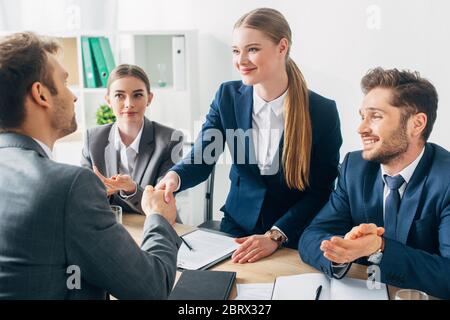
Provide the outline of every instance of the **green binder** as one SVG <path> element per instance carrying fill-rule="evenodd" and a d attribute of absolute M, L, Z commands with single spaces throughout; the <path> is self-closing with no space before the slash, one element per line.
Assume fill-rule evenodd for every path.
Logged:
<path fill-rule="evenodd" d="M 101 86 L 106 88 L 108 77 L 109 77 L 109 73 L 103 53 L 101 48 L 100 41 L 98 37 L 91 37 L 93 38 L 89 38 L 89 40 L 96 67 L 98 72 L 97 74 L 99 77 Z"/>
<path fill-rule="evenodd" d="M 100 37 L 99 39 L 101 48 L 103 55 L 109 74 L 111 73 L 111 72 L 116 66 L 110 43 L 108 38 L 104 37 Z"/>
<path fill-rule="evenodd" d="M 89 39 L 88 37 L 81 37 L 82 54 L 83 66 L 83 70 L 84 86 L 87 88 L 95 88 L 99 85 L 96 78 L 95 65 L 90 46 Z"/>

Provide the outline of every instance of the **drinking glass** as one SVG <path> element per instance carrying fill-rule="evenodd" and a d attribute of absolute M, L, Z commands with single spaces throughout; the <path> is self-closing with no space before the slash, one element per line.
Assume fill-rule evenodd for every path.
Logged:
<path fill-rule="evenodd" d="M 427 294 L 421 291 L 412 289 L 403 289 L 398 291 L 397 291 L 395 295 L 395 300 L 428 300 L 429 298 Z"/>
<path fill-rule="evenodd" d="M 122 207 L 117 205 L 110 205 L 111 209 L 117 222 L 121 224 L 122 222 Z"/>

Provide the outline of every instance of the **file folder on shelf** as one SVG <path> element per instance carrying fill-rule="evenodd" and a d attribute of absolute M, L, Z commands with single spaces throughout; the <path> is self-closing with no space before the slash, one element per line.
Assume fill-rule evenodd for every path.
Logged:
<path fill-rule="evenodd" d="M 104 56 L 102 50 L 100 43 L 100 39 L 97 37 L 91 37 L 93 38 L 89 38 L 89 41 L 91 46 L 92 54 L 94 58 L 95 64 L 97 68 L 101 86 L 106 88 L 108 77 L 109 77 L 109 73 Z"/>
<path fill-rule="evenodd" d="M 96 88 L 98 85 L 95 70 L 95 66 L 93 57 L 90 45 L 89 38 L 87 37 L 81 37 L 82 56 L 83 66 L 83 72 L 84 84 L 86 88 Z"/>
<path fill-rule="evenodd" d="M 108 72 L 110 74 L 111 72 L 116 66 L 109 39 L 105 37 L 100 37 L 99 39 L 101 48 Z"/>

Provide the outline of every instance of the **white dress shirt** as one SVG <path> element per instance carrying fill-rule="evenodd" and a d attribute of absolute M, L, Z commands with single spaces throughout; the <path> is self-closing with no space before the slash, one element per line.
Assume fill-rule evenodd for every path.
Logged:
<path fill-rule="evenodd" d="M 396 175 L 401 175 L 405 181 L 398 190 L 399 191 L 400 199 L 402 198 L 406 188 L 418 164 L 423 156 L 425 150 L 425 146 L 419 155 L 411 164 L 406 167 Z M 342 264 L 338 264 L 332 263 L 333 274 L 339 278 L 343 276 L 348 268 L 350 264 L 346 263 Z M 387 174 L 383 165 L 381 165 L 381 176 L 384 183 L 383 200 L 383 221 L 385 216 L 385 205 L 386 199 L 390 191 L 386 183 L 384 175 Z"/>
<path fill-rule="evenodd" d="M 34 138 L 32 138 L 35 142 L 39 144 L 46 154 L 50 160 L 54 160 L 53 157 L 52 151 L 51 150 L 47 145 L 40 141 Z"/>
<path fill-rule="evenodd" d="M 116 151 L 120 154 L 119 160 L 119 164 L 118 168 L 120 174 L 132 175 L 135 167 L 136 161 L 137 156 L 139 152 L 139 146 L 143 130 L 143 124 L 140 130 L 134 141 L 127 147 L 122 141 L 120 135 L 118 125 L 115 126 L 114 144 Z"/>
<path fill-rule="evenodd" d="M 120 136 L 118 125 L 115 126 L 114 145 L 116 150 L 119 154 L 119 158 L 118 169 L 120 174 L 132 176 L 135 168 L 136 164 L 137 157 L 139 153 L 139 147 L 142 134 L 143 130 L 143 123 L 138 134 L 132 143 L 127 147 L 123 142 Z M 121 191 L 119 193 L 121 197 L 125 199 L 131 197 L 135 195 L 137 191 L 137 184 L 135 183 L 136 187 L 134 193 L 129 195 Z"/>
<path fill-rule="evenodd" d="M 262 175 L 273 174 L 277 172 L 271 172 L 270 168 L 275 157 L 279 151 L 279 145 L 284 129 L 284 109 L 283 109 L 285 98 L 287 94 L 287 90 L 279 97 L 269 102 L 267 102 L 257 95 L 256 90 L 253 90 L 252 132 L 256 158 L 258 166 Z"/>

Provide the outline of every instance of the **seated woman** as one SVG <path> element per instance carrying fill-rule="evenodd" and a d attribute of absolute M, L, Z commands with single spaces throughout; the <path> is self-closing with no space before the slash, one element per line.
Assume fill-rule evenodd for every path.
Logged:
<path fill-rule="evenodd" d="M 92 169 L 106 186 L 107 196 L 111 196 L 111 203 L 121 205 L 124 211 L 143 213 L 140 202 L 144 188 L 148 185 L 153 185 L 182 157 L 182 133 L 146 118 L 144 113 L 154 97 L 150 90 L 150 82 L 145 72 L 139 66 L 123 64 L 115 68 L 111 73 L 108 80 L 105 100 L 112 109 L 117 119 L 115 123 L 100 126 L 87 130 L 82 155 L 81 165 Z"/>

